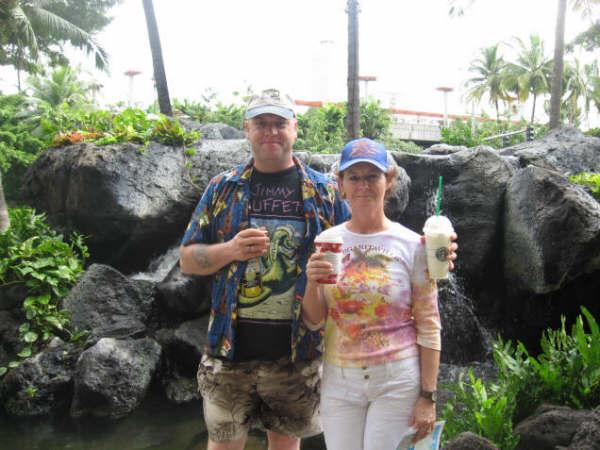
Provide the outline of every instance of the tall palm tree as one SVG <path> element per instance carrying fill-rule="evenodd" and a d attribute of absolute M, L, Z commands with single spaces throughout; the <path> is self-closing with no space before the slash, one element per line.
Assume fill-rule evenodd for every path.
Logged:
<path fill-rule="evenodd" d="M 74 46 L 94 55 L 96 66 L 100 69 L 105 69 L 108 65 L 106 52 L 96 41 L 92 35 L 74 24 L 47 9 L 48 0 L 1 0 L 0 5 L 0 26 L 4 32 L 4 37 L 15 50 L 15 64 L 20 79 L 20 72 L 24 67 L 27 56 L 37 61 L 39 54 L 39 38 L 51 38 L 70 41 Z"/>
<path fill-rule="evenodd" d="M 347 133 L 349 139 L 355 139 L 359 137 L 360 133 L 360 100 L 358 74 L 359 74 L 359 53 L 358 30 L 358 15 L 359 9 L 357 0 L 347 0 L 348 28 L 348 70 L 347 85 L 348 89 L 347 110 Z"/>
<path fill-rule="evenodd" d="M 553 71 L 551 85 L 549 128 L 552 129 L 559 127 L 560 123 L 560 111 L 563 89 L 564 45 L 565 47 L 564 39 L 565 21 L 567 0 L 558 0 L 558 9 L 555 33 L 555 42 L 553 66 Z"/>
<path fill-rule="evenodd" d="M 560 109 L 563 91 L 563 84 L 564 48 L 565 50 L 564 36 L 567 0 L 558 0 L 558 9 L 555 36 L 554 63 L 551 87 L 550 112 L 550 129 L 556 128 L 560 126 Z M 571 3 L 573 9 L 577 11 L 581 11 L 583 16 L 591 17 L 591 13 L 592 5 L 600 5 L 600 0 L 572 0 Z"/>
<path fill-rule="evenodd" d="M 2 174 L 0 170 L 0 234 L 7 230 L 10 226 L 10 220 L 8 214 L 7 204 L 5 198 L 2 181 Z"/>
<path fill-rule="evenodd" d="M 552 68 L 552 60 L 545 55 L 543 42 L 538 35 L 531 35 L 528 43 L 519 38 L 515 39 L 520 49 L 515 62 L 507 63 L 507 76 L 505 84 L 508 90 L 516 93 L 519 101 L 525 102 L 531 94 L 533 102 L 531 120 L 532 125 L 535 117 L 536 104 L 538 96 L 549 92 L 550 88 L 550 80 Z"/>
<path fill-rule="evenodd" d="M 147 26 L 150 45 L 152 54 L 154 74 L 155 84 L 157 91 L 160 112 L 168 116 L 172 116 L 172 110 L 167 83 L 159 33 L 152 0 L 143 0 L 143 4 Z"/>
<path fill-rule="evenodd" d="M 504 84 L 506 63 L 502 57 L 498 54 L 498 44 L 489 47 L 480 49 L 480 57 L 472 61 L 468 70 L 476 75 L 468 80 L 465 84 L 468 88 L 467 97 L 470 100 L 480 101 L 484 95 L 488 96 L 489 102 L 495 106 L 497 120 L 499 123 L 499 102 L 508 98 Z"/>

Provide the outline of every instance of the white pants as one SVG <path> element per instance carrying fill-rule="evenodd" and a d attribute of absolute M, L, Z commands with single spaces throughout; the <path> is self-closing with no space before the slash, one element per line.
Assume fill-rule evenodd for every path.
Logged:
<path fill-rule="evenodd" d="M 414 357 L 394 362 L 362 368 L 344 368 L 324 363 L 321 396 L 321 417 L 327 450 L 394 450 L 405 434 L 411 431 L 409 424 L 420 389 L 420 371 L 418 358 Z"/>

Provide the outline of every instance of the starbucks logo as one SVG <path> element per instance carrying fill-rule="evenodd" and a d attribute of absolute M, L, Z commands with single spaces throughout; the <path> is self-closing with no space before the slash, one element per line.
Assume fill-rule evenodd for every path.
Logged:
<path fill-rule="evenodd" d="M 446 261 L 448 256 L 448 249 L 445 247 L 441 247 L 437 249 L 435 253 L 436 257 L 439 261 Z"/>

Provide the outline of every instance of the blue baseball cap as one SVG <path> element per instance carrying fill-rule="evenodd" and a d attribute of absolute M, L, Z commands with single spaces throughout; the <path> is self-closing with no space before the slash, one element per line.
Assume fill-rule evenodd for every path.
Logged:
<path fill-rule="evenodd" d="M 384 145 L 380 143 L 367 138 L 360 138 L 348 142 L 342 149 L 339 171 L 342 172 L 357 163 L 364 162 L 372 164 L 385 173 L 389 171 L 388 153 Z"/>

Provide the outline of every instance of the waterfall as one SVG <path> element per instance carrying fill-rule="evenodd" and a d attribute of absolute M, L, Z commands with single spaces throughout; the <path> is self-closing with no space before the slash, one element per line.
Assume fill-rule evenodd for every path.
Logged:
<path fill-rule="evenodd" d="M 165 253 L 153 259 L 149 264 L 146 271 L 136 273 L 129 277 L 135 280 L 144 280 L 148 281 L 159 282 L 163 280 L 177 262 L 179 258 L 179 246 L 175 245 L 167 250 Z"/>

